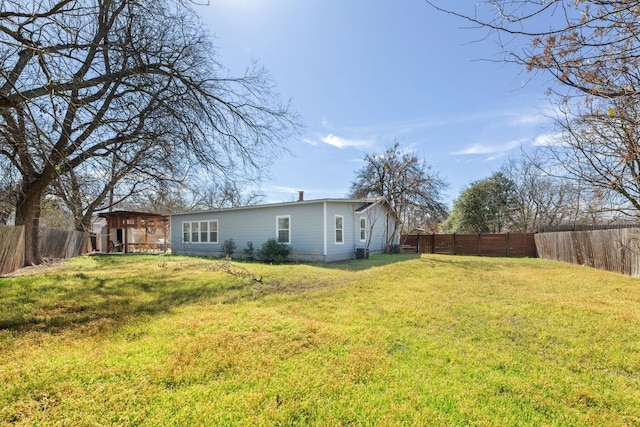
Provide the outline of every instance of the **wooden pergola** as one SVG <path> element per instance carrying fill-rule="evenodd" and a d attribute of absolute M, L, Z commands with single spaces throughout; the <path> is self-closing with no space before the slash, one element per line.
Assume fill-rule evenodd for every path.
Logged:
<path fill-rule="evenodd" d="M 123 252 L 121 253 L 160 251 L 166 252 L 168 245 L 168 240 L 170 217 L 166 215 L 122 210 L 102 213 L 97 216 L 106 219 L 107 224 L 108 246 L 108 252 Z M 112 230 L 122 230 L 122 242 L 112 238 Z M 142 237 L 139 233 L 133 233 L 133 230 L 138 230 L 144 232 Z M 163 245 L 159 241 L 159 235 L 163 240 Z M 131 241 L 134 237 L 136 241 Z"/>

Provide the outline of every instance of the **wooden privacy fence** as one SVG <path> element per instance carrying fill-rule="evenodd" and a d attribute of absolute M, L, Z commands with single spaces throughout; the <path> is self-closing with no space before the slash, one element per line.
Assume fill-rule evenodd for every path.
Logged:
<path fill-rule="evenodd" d="M 627 228 L 623 229 L 617 229 L 590 231 L 581 231 L 541 233 L 535 235 L 536 246 L 540 257 L 555 260 L 568 262 L 620 273 L 635 277 L 640 277 L 640 228 Z"/>
<path fill-rule="evenodd" d="M 437 234 L 413 235 L 403 235 L 401 241 L 404 250 L 412 248 L 420 253 L 459 255 L 494 256 L 513 257 L 537 257 L 536 247 L 533 233 L 506 233 L 502 234 L 486 233 L 478 233 L 476 234 Z"/>
<path fill-rule="evenodd" d="M 24 231 L 23 227 L 16 227 L 0 225 L 0 275 L 7 274 L 20 268 L 24 265 Z"/>
<path fill-rule="evenodd" d="M 88 253 L 92 250 L 92 246 L 89 233 L 85 232 L 50 229 L 40 229 L 39 249 L 42 257 L 51 258 L 70 258 Z"/>
<path fill-rule="evenodd" d="M 85 232 L 48 229 L 40 229 L 39 232 L 40 237 L 39 244 L 40 255 L 44 258 L 69 258 L 81 255 L 90 252 L 92 249 L 89 233 Z M 10 226 L 0 225 L 0 275 L 7 274 L 20 268 L 24 265 L 24 253 L 25 249 L 24 234 L 24 230 L 22 226 Z"/>

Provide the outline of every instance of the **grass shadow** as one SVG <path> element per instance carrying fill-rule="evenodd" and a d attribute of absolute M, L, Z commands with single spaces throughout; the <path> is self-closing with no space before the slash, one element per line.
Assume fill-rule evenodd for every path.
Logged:
<path fill-rule="evenodd" d="M 345 261 L 341 261 L 326 263 L 317 263 L 312 265 L 317 267 L 335 270 L 356 271 L 361 271 L 379 267 L 387 266 L 393 264 L 401 263 L 421 258 L 419 254 L 375 254 L 377 255 L 372 255 L 367 259 L 356 259 Z"/>
<path fill-rule="evenodd" d="M 137 317 L 167 313 L 178 307 L 203 301 L 224 298 L 226 294 L 242 292 L 252 285 L 253 279 L 234 277 L 202 267 L 202 261 L 195 263 L 174 263 L 170 267 L 161 263 L 151 264 L 147 261 L 139 267 L 141 271 L 137 274 L 130 271 L 136 269 L 135 262 L 121 258 L 117 261 L 108 256 L 92 261 L 93 271 L 78 271 L 74 269 L 65 269 L 51 273 L 2 279 L 0 283 L 0 332 L 4 330 L 20 333 L 35 332 L 55 333 L 74 328 L 85 328 L 101 330 L 106 326 L 113 326 L 127 322 Z"/>
<path fill-rule="evenodd" d="M 268 274 L 264 279 L 250 275 L 237 276 L 224 269 L 223 261 L 193 257 L 147 257 L 99 256 L 75 261 L 63 268 L 35 275 L 9 278 L 0 280 L 0 332 L 4 330 L 20 333 L 36 331 L 55 334 L 67 329 L 80 328 L 84 331 L 101 330 L 122 324 L 139 317 L 160 315 L 186 305 L 208 301 L 227 304 L 258 300 L 275 294 L 294 295 L 330 286 L 335 283 L 324 274 L 300 273 L 285 270 L 297 264 L 285 264 L 281 266 L 264 266 L 258 263 L 234 262 L 236 271 L 263 270 Z M 369 259 L 330 263 L 301 264 L 317 268 L 339 272 L 356 272 L 411 261 L 420 257 L 415 254 L 373 254 Z"/>

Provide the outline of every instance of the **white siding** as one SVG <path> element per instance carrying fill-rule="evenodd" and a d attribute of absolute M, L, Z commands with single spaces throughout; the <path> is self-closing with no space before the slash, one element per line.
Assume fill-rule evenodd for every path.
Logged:
<path fill-rule="evenodd" d="M 326 261 L 333 261 L 351 259 L 355 257 L 355 244 L 353 231 L 354 223 L 354 213 L 357 206 L 353 203 L 332 203 L 328 202 L 326 211 L 327 249 Z M 343 216 L 343 243 L 336 243 L 335 236 L 335 216 Z"/>
<path fill-rule="evenodd" d="M 387 215 L 387 209 L 379 205 L 376 205 L 371 207 L 364 212 L 356 214 L 355 231 L 354 237 L 356 242 L 356 247 L 361 248 L 365 248 L 368 242 L 368 248 L 371 253 L 380 253 L 385 251 L 387 244 L 387 233 L 393 232 L 394 225 L 394 221 L 393 217 Z M 367 224 L 367 237 L 364 243 L 360 241 L 360 218 L 366 218 Z M 393 239 L 392 244 L 397 244 L 397 239 Z"/>
<path fill-rule="evenodd" d="M 236 257 L 242 257 L 248 242 L 252 242 L 255 251 L 259 250 L 263 243 L 270 238 L 277 238 L 277 216 L 290 216 L 291 260 L 312 261 L 335 261 L 355 258 L 355 248 L 364 248 L 367 242 L 360 242 L 360 217 L 366 217 L 368 225 L 367 233 L 371 232 L 369 248 L 372 253 L 383 252 L 386 245 L 387 210 L 379 205 L 373 206 L 362 213 L 355 212 L 363 203 L 351 201 L 320 200 L 259 206 L 244 208 L 179 214 L 171 216 L 171 242 L 172 252 L 176 254 L 217 257 L 222 255 L 221 248 L 226 239 L 233 238 L 236 245 Z M 218 243 L 184 243 L 182 237 L 182 223 L 186 221 L 218 221 Z M 335 243 L 335 216 L 343 216 L 343 244 Z"/>
<path fill-rule="evenodd" d="M 259 208 L 223 210 L 210 212 L 197 212 L 172 216 L 171 222 L 172 226 L 171 243 L 173 253 L 203 256 L 222 256 L 221 247 L 225 240 L 232 238 L 236 245 L 237 256 L 242 256 L 248 242 L 252 242 L 256 252 L 269 238 L 277 238 L 277 216 L 290 216 L 290 236 L 292 252 L 290 258 L 305 260 L 323 260 L 322 211 L 322 204 L 310 204 L 288 205 Z M 218 220 L 218 244 L 194 243 L 183 243 L 181 231 L 183 221 Z"/>

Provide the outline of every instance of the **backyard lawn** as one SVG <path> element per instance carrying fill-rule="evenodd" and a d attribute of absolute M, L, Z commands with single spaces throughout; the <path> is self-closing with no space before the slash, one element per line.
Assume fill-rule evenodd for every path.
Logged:
<path fill-rule="evenodd" d="M 640 426 L 640 281 L 611 273 L 539 259 L 382 255 L 370 259 L 332 265 L 234 263 L 232 271 L 221 261 L 172 256 L 138 256 L 82 257 L 34 274 L 0 279 L 0 425 L 83 426 L 346 425 L 383 426 L 406 425 L 443 426 L 462 425 L 485 426 Z"/>

